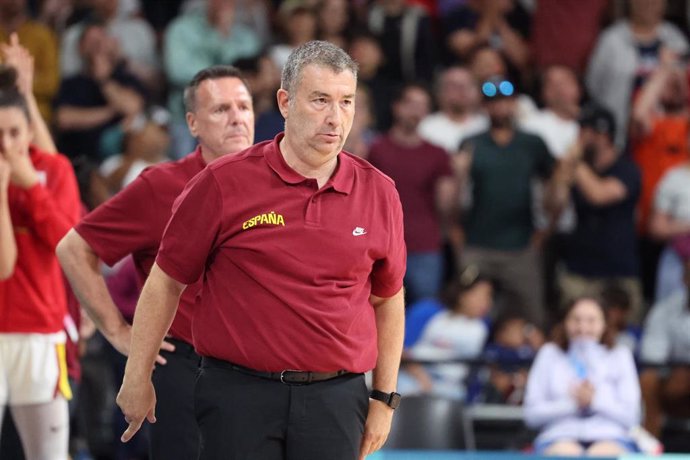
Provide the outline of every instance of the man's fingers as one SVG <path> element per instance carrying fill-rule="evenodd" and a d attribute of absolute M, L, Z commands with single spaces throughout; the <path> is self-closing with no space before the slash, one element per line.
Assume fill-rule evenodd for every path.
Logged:
<path fill-rule="evenodd" d="M 19 44 L 19 38 L 17 33 L 15 32 L 10 35 L 10 45 L 13 46 L 18 46 Z"/>
<path fill-rule="evenodd" d="M 174 352 L 175 350 L 175 346 L 173 343 L 165 341 L 163 341 L 160 348 L 162 350 L 170 352 Z"/>
<path fill-rule="evenodd" d="M 157 355 L 156 359 L 156 363 L 160 364 L 161 365 L 165 365 L 167 364 L 167 360 L 162 356 L 161 355 Z"/>
<path fill-rule="evenodd" d="M 125 419 L 129 424 L 128 428 L 124 432 L 121 437 L 121 441 L 124 443 L 128 442 L 138 431 L 140 428 L 143 420 L 129 420 L 126 416 Z"/>
<path fill-rule="evenodd" d="M 365 460 L 366 456 L 373 452 L 374 450 L 375 443 L 372 435 L 365 433 L 362 440 L 362 444 L 360 450 L 360 460 Z"/>
<path fill-rule="evenodd" d="M 151 423 L 156 423 L 155 411 L 155 407 L 153 407 L 148 413 L 146 417 L 150 424 Z"/>

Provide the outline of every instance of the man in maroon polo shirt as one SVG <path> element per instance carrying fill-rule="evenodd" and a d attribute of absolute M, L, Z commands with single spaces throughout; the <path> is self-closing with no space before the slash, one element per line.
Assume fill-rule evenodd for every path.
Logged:
<path fill-rule="evenodd" d="M 400 195 L 404 213 L 405 240 L 407 248 L 407 269 L 405 277 L 406 299 L 409 305 L 426 298 L 434 298 L 440 294 L 444 277 L 444 262 L 442 250 L 443 237 L 449 233 L 459 198 L 458 182 L 453 175 L 449 156 L 446 151 L 425 141 L 418 133 L 419 122 L 430 113 L 431 105 L 431 96 L 426 88 L 416 83 L 409 83 L 399 88 L 392 105 L 393 125 L 387 133 L 379 137 L 371 146 L 368 160 L 375 166 L 394 180 Z"/>
<path fill-rule="evenodd" d="M 313 41 L 294 49 L 284 68 L 277 102 L 286 122 L 284 135 L 213 163 L 189 183 L 177 201 L 157 257 L 138 304 L 133 328 L 132 347 L 118 401 L 130 425 L 121 438 L 127 442 L 146 419 L 154 421 L 155 392 L 150 380 L 152 363 L 186 285 L 203 277 L 201 294 L 194 308 L 193 333 L 195 349 L 204 357 L 195 392 L 196 412 L 203 442 L 200 459 L 361 459 L 384 444 L 400 396 L 394 392 L 401 353 L 404 325 L 403 278 L 406 266 L 401 204 L 393 182 L 366 162 L 341 150 L 353 121 L 357 66 L 343 50 L 327 42 Z M 373 392 L 368 395 L 362 373 L 373 368 Z"/>
<path fill-rule="evenodd" d="M 109 294 L 99 267 L 100 260 L 112 265 L 129 254 L 133 255 L 139 279 L 142 285 L 150 272 L 174 201 L 188 181 L 212 161 L 226 154 L 233 154 L 253 145 L 254 120 L 251 94 L 239 71 L 230 66 L 214 66 L 201 71 L 191 81 L 185 93 L 188 128 L 198 140 L 198 149 L 183 159 L 147 169 L 132 184 L 84 218 L 61 242 L 57 251 L 61 264 L 81 302 L 103 334 L 117 350 L 126 355 L 130 352 L 131 328 L 117 308 Z M 153 378 L 159 400 L 157 408 L 160 420 L 151 428 L 150 453 L 152 459 L 174 459 L 187 460 L 199 456 L 199 434 L 193 408 L 193 389 L 200 358 L 192 347 L 192 307 L 202 285 L 198 279 L 191 281 L 181 297 L 176 315 L 156 360 L 161 366 L 157 366 Z"/>

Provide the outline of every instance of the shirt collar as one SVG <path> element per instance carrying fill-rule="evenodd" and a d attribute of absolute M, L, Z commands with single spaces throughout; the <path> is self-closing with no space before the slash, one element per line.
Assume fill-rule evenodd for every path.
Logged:
<path fill-rule="evenodd" d="M 289 166 L 286 162 L 280 150 L 279 144 L 285 133 L 279 133 L 269 145 L 265 149 L 265 157 L 268 164 L 283 181 L 289 184 L 298 184 L 308 180 L 303 176 Z M 331 187 L 336 191 L 347 195 L 351 192 L 354 182 L 354 174 L 353 159 L 342 151 L 338 155 L 338 163 L 332 175 L 323 188 Z"/>
<path fill-rule="evenodd" d="M 202 146 L 198 145 L 192 153 L 188 155 L 188 159 L 189 158 L 194 161 L 199 163 L 202 167 L 202 170 L 207 164 L 201 152 L 201 147 Z"/>

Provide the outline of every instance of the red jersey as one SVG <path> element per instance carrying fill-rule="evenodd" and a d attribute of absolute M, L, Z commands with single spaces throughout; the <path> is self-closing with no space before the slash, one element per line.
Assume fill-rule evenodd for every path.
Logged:
<path fill-rule="evenodd" d="M 155 259 L 163 232 L 170 217 L 174 201 L 190 179 L 206 167 L 199 147 L 195 152 L 177 161 L 163 164 L 148 168 L 130 184 L 113 197 L 86 216 L 75 228 L 103 261 L 111 266 L 126 256 L 132 254 L 141 288 L 148 276 Z M 194 280 L 185 290 L 180 299 L 177 314 L 169 331 L 171 336 L 192 343 L 191 324 L 191 312 L 200 284 Z"/>
<path fill-rule="evenodd" d="M 451 168 L 449 155 L 442 149 L 425 142 L 412 148 L 396 144 L 389 135 L 385 135 L 376 140 L 371 147 L 368 159 L 371 163 L 394 180 L 401 199 L 404 215 L 405 241 L 409 252 L 435 252 L 441 249 L 442 238 L 439 217 L 436 204 L 436 191 L 439 180 L 445 177 L 452 177 L 453 173 Z"/>
<path fill-rule="evenodd" d="M 191 283 L 203 276 L 202 292 L 194 311 L 193 332 L 195 349 L 202 355 L 215 357 L 258 370 L 303 369 L 317 371 L 345 370 L 363 372 L 373 368 L 377 357 L 377 337 L 374 311 L 369 299 L 371 294 L 388 298 L 400 291 L 405 270 L 405 251 L 401 205 L 393 182 L 365 161 L 344 152 L 339 154 L 337 167 L 331 178 L 319 189 L 316 180 L 303 177 L 287 165 L 278 147 L 282 134 L 274 140 L 257 144 L 238 155 L 217 160 L 192 180 L 177 200 L 156 261 L 165 273 L 182 283 Z"/>
<path fill-rule="evenodd" d="M 0 333 L 54 333 L 63 330 L 63 321 L 67 311 L 65 288 L 62 273 L 55 254 L 56 245 L 72 226 L 79 220 L 80 202 L 77 182 L 71 165 L 67 158 L 59 154 L 48 154 L 31 146 L 29 153 L 33 165 L 39 175 L 39 182 L 28 190 L 10 184 L 8 192 L 10 212 L 18 254 L 16 265 L 12 277 L 0 283 Z"/>

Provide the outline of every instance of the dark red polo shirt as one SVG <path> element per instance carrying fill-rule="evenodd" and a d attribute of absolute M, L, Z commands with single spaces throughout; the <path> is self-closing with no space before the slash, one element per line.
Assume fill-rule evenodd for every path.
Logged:
<path fill-rule="evenodd" d="M 354 372 L 363 372 L 374 368 L 377 356 L 377 338 L 374 312 L 368 296 L 390 297 L 400 290 L 405 269 L 405 252 L 401 206 L 393 182 L 365 161 L 346 153 L 340 153 L 338 166 L 329 181 L 319 190 L 316 180 L 305 178 L 287 166 L 277 146 L 282 134 L 274 140 L 258 144 L 238 155 L 217 160 L 191 181 L 177 201 L 156 261 L 164 271 L 179 282 L 190 283 L 203 276 L 204 281 L 199 302 L 195 306 L 193 324 L 194 346 L 200 354 L 215 357 L 258 370 L 275 371 L 290 369 L 325 371 L 344 369 Z"/>
<path fill-rule="evenodd" d="M 439 217 L 436 204 L 436 190 L 439 180 L 453 175 L 449 156 L 446 151 L 427 142 L 414 147 L 401 146 L 395 143 L 389 135 L 379 137 L 372 145 L 368 159 L 372 164 L 394 180 L 400 196 L 404 213 L 405 241 L 409 252 L 435 252 L 441 249 L 442 238 Z"/>
<path fill-rule="evenodd" d="M 111 266 L 126 256 L 132 254 L 141 286 L 148 276 L 155 259 L 163 232 L 171 214 L 174 201 L 184 188 L 188 181 L 205 167 L 205 163 L 198 148 L 195 152 L 180 160 L 155 166 L 147 169 L 134 181 L 112 198 L 87 215 L 75 228 L 104 262 Z M 170 336 L 192 343 L 191 320 L 191 309 L 200 286 L 194 279 L 181 296 L 177 314 L 170 329 Z"/>

